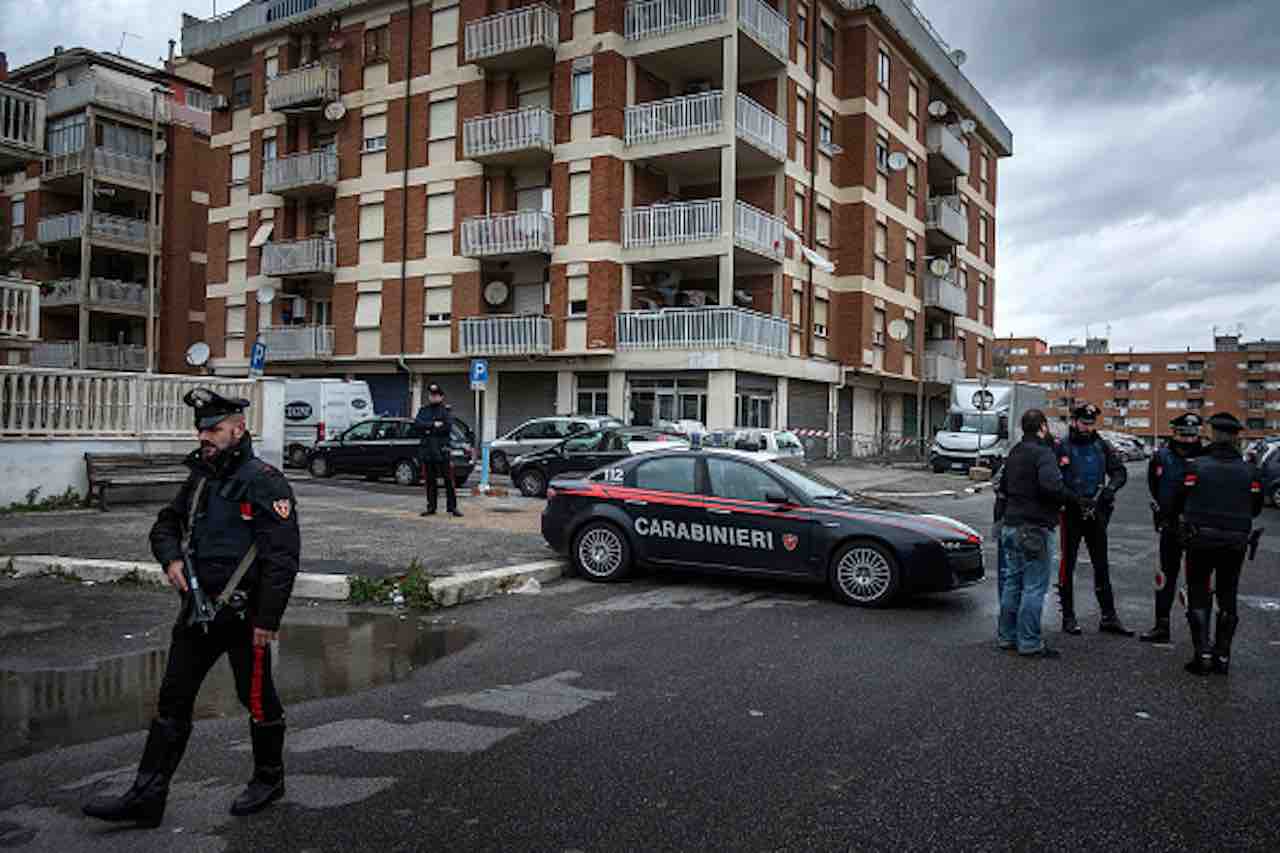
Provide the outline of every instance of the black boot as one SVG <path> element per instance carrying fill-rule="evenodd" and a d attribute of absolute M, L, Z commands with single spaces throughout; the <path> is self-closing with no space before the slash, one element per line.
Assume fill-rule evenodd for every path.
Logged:
<path fill-rule="evenodd" d="M 1064 613 L 1062 621 L 1062 633 L 1073 635 L 1078 635 L 1082 634 L 1082 629 L 1074 616 Z"/>
<path fill-rule="evenodd" d="M 242 816 L 256 813 L 284 795 L 285 791 L 282 755 L 285 730 L 285 720 L 281 719 L 270 723 L 259 723 L 251 721 L 251 734 L 255 768 L 254 775 L 242 793 L 236 798 L 231 807 L 231 815 Z"/>
<path fill-rule="evenodd" d="M 1185 665 L 1185 671 L 1197 675 L 1208 675 L 1212 668 L 1212 656 L 1209 651 L 1209 624 L 1211 611 L 1207 609 L 1188 609 L 1187 614 L 1187 620 L 1194 649 L 1193 659 Z"/>
<path fill-rule="evenodd" d="M 1157 617 L 1153 628 L 1148 632 L 1139 635 L 1139 639 L 1143 642 L 1167 644 L 1171 641 L 1170 621 L 1168 617 Z"/>
<path fill-rule="evenodd" d="M 192 729 L 190 722 L 157 717 L 152 723 L 134 784 L 129 790 L 119 796 L 103 795 L 93 797 L 81 807 L 84 815 L 108 821 L 131 821 L 153 828 L 159 826 L 163 818 L 171 779 L 181 760 Z"/>
<path fill-rule="evenodd" d="M 1130 637 L 1134 635 L 1133 631 L 1129 629 L 1122 623 L 1115 611 L 1103 616 L 1100 622 L 1099 630 L 1103 633 L 1109 633 L 1121 636 Z"/>
<path fill-rule="evenodd" d="M 1217 619 L 1216 637 L 1213 648 L 1212 672 L 1219 674 L 1228 675 L 1231 644 L 1239 620 L 1238 616 L 1219 611 Z"/>

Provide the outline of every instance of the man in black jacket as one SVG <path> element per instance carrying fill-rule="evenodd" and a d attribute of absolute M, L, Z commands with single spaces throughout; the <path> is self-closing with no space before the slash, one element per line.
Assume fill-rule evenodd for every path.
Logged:
<path fill-rule="evenodd" d="M 450 446 L 453 424 L 452 408 L 446 404 L 443 391 L 439 385 L 433 382 L 428 387 L 428 405 L 422 407 L 416 415 L 415 424 L 421 436 L 419 459 L 422 464 L 427 498 L 427 510 L 420 515 L 427 517 L 437 512 L 437 477 L 442 477 L 445 482 L 447 510 L 451 516 L 463 517 L 458 508 L 456 489 L 450 462 Z"/>
<path fill-rule="evenodd" d="M 1058 657 L 1058 652 L 1045 645 L 1041 637 L 1041 620 L 1044 598 L 1048 589 L 1051 565 L 1057 546 L 1056 532 L 1061 506 L 1071 498 L 1065 488 L 1051 442 L 1047 420 L 1042 411 L 1033 408 L 1023 415 L 1021 423 L 1023 438 L 1010 452 L 1002 469 L 996 487 L 995 520 L 999 530 L 999 580 L 1000 609 L 997 643 L 1001 649 L 1016 650 L 1021 656 Z"/>
<path fill-rule="evenodd" d="M 161 511 L 150 533 L 151 548 L 172 583 L 184 596 L 183 608 L 175 625 L 156 710 L 134 785 L 121 796 L 96 796 L 82 807 L 86 815 L 110 821 L 131 821 L 155 828 L 162 821 L 171 779 L 180 762 L 191 732 L 194 706 L 203 679 L 224 652 L 228 656 L 240 700 L 249 711 L 255 774 L 230 809 L 233 815 L 246 815 L 260 810 L 284 795 L 283 761 L 284 712 L 272 680 L 272 647 L 298 571 L 300 539 L 294 495 L 284 475 L 255 456 L 243 413 L 250 401 L 224 398 L 204 387 L 188 392 L 183 401 L 193 408 L 201 446 L 185 460 L 192 472 L 174 500 Z M 183 561 L 189 557 L 194 580 L 217 612 L 210 622 L 193 619 L 194 590 L 189 589 Z"/>

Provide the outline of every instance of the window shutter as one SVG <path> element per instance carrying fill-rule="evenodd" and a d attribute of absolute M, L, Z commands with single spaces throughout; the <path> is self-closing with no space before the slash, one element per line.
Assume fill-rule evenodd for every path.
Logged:
<path fill-rule="evenodd" d="M 365 205 L 360 208 L 359 231 L 359 240 L 365 240 L 383 239 L 384 234 L 384 206 L 380 203 L 376 204 Z"/>

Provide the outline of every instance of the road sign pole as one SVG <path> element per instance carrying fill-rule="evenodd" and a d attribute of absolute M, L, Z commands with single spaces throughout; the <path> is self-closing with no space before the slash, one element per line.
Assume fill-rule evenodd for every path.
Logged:
<path fill-rule="evenodd" d="M 483 393 L 487 390 L 488 368 L 488 363 L 486 359 L 472 359 L 470 365 L 470 381 L 471 387 L 475 394 L 475 416 L 477 440 L 481 450 L 481 478 L 479 487 L 481 494 L 487 494 L 490 488 L 489 479 L 489 457 L 490 449 L 485 437 L 483 414 Z"/>

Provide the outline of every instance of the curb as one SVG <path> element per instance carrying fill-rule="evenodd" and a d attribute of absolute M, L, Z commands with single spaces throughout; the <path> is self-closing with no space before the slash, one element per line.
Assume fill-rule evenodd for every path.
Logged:
<path fill-rule="evenodd" d="M 448 607 L 497 595 L 531 578 L 543 583 L 558 579 L 564 575 L 567 562 L 559 558 L 444 577 L 431 581 L 428 585 L 428 590 L 433 600 L 441 607 Z"/>

